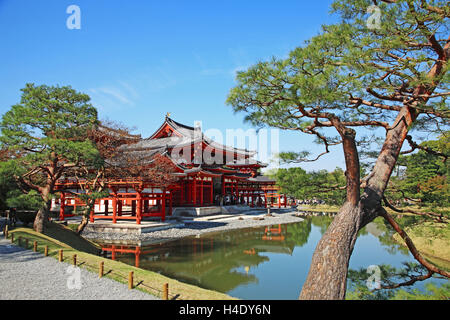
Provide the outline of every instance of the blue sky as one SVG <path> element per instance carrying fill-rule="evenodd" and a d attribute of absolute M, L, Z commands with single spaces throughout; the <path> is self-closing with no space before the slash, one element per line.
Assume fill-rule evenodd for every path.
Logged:
<path fill-rule="evenodd" d="M 224 104 L 228 93 L 235 84 L 235 72 L 273 56 L 282 57 L 320 31 L 321 25 L 334 22 L 335 18 L 329 14 L 331 0 L 316 1 L 290 0 L 275 1 L 233 0 L 209 1 L 187 1 L 39 0 L 0 0 L 0 37 L 1 41 L 0 60 L 0 115 L 20 100 L 20 90 L 28 82 L 51 85 L 68 85 L 91 96 L 93 105 L 99 110 L 99 117 L 121 122 L 126 125 L 136 127 L 136 132 L 147 138 L 162 122 L 166 113 L 170 112 L 174 120 L 190 125 L 200 119 L 205 130 L 211 128 L 220 129 L 225 136 L 226 129 L 251 128 L 243 122 L 244 114 L 234 114 L 232 108 Z M 295 151 L 308 150 L 320 154 L 322 148 L 313 144 L 313 137 L 295 132 L 280 132 L 280 151 Z M 332 154 L 317 162 L 302 165 L 306 170 L 331 169 L 344 166 L 342 151 L 338 146 Z M 81 29 L 68 30 L 66 22 L 70 15 L 65 10 L 72 4 L 79 6 L 81 11 Z"/>

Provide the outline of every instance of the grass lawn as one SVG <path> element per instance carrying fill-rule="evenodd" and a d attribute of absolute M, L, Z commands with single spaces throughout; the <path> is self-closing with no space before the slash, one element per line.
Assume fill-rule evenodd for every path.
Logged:
<path fill-rule="evenodd" d="M 305 211 L 320 212 L 339 212 L 340 208 L 340 206 L 334 205 L 312 205 L 302 204 L 297 206 L 301 208 L 301 209 Z M 414 210 L 420 212 L 429 212 L 434 210 L 426 207 L 412 206 L 408 206 L 409 209 Z M 392 215 L 414 215 L 416 214 L 406 212 L 404 213 L 398 213 L 387 207 L 384 207 L 387 212 Z M 443 208 L 436 208 L 440 211 L 446 210 Z"/>
<path fill-rule="evenodd" d="M 340 208 L 339 206 L 329 205 L 313 205 L 302 204 L 298 205 L 298 207 L 305 211 L 320 212 L 338 212 Z"/>
<path fill-rule="evenodd" d="M 411 226 L 405 228 L 405 231 L 409 236 L 421 254 L 432 263 L 445 270 L 450 271 L 450 224 L 445 224 L 429 221 Z M 394 234 L 394 239 L 403 245 L 404 243 L 403 239 L 398 234 Z"/>
<path fill-rule="evenodd" d="M 450 224 L 444 224 L 431 221 L 428 221 L 405 228 L 406 231 L 419 251 L 432 263 L 443 269 L 450 271 Z M 321 212 L 339 212 L 340 206 L 325 205 L 299 205 L 304 211 Z M 394 211 L 389 208 L 385 207 L 386 211 L 395 217 L 398 216 L 416 216 L 412 213 L 399 213 Z M 412 210 L 425 212 L 432 211 L 430 208 L 414 206 L 408 206 Z M 398 234 L 394 234 L 394 239 L 399 243 L 404 245 L 404 242 Z M 444 208 L 439 208 L 439 210 L 444 210 Z"/>
<path fill-rule="evenodd" d="M 197 287 L 192 285 L 186 284 L 151 271 L 145 270 L 128 265 L 121 262 L 115 261 L 96 255 L 101 249 L 93 243 L 79 236 L 71 230 L 61 225 L 50 223 L 45 234 L 38 233 L 30 228 L 16 228 L 10 231 L 9 239 L 11 239 L 11 234 L 14 234 L 14 243 L 18 244 L 19 237 L 22 237 L 22 246 L 25 246 L 25 238 L 29 239 L 29 249 L 33 250 L 33 242 L 38 241 L 38 251 L 44 254 L 44 248 L 47 244 L 49 256 L 58 259 L 58 253 L 59 249 L 63 249 L 64 261 L 71 263 L 73 255 L 77 254 L 77 266 L 87 269 L 93 272 L 98 273 L 100 261 L 104 263 L 104 273 L 106 277 L 110 278 L 123 283 L 128 283 L 128 276 L 130 271 L 134 271 L 134 283 L 137 289 L 150 293 L 161 298 L 164 283 L 169 283 L 169 299 L 186 300 L 230 300 L 234 298 L 222 293 Z"/>

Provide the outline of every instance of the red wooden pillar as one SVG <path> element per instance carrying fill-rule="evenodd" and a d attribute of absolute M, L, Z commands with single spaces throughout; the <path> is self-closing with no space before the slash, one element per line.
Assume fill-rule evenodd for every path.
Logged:
<path fill-rule="evenodd" d="M 136 220 L 137 224 L 141 224 L 142 212 L 142 199 L 141 192 L 137 192 L 136 207 Z"/>
<path fill-rule="evenodd" d="M 185 202 L 185 181 L 183 180 L 181 180 L 181 188 L 180 201 L 180 205 L 183 205 Z"/>
<path fill-rule="evenodd" d="M 190 180 L 187 180 L 186 183 L 186 189 L 185 187 L 186 192 L 185 197 L 186 195 L 186 204 L 189 205 L 192 201 L 192 183 Z"/>
<path fill-rule="evenodd" d="M 114 245 L 111 246 L 112 250 L 112 252 L 111 250 L 112 254 L 111 259 L 114 260 L 116 259 L 116 246 Z"/>
<path fill-rule="evenodd" d="M 235 181 L 231 180 L 230 185 L 230 191 L 231 197 L 234 193 L 234 182 Z"/>
<path fill-rule="evenodd" d="M 165 219 L 165 215 L 166 211 L 165 207 L 166 203 L 166 192 L 164 188 L 163 190 L 162 197 L 161 214 L 161 219 L 164 223 Z"/>
<path fill-rule="evenodd" d="M 213 204 L 214 204 L 213 191 L 214 188 L 212 187 L 214 186 L 213 183 L 213 179 L 211 176 L 210 187 L 210 203 Z"/>
<path fill-rule="evenodd" d="M 65 195 L 63 191 L 61 191 L 60 198 L 60 212 L 59 219 L 60 221 L 64 221 L 65 217 L 64 215 L 65 201 Z"/>
<path fill-rule="evenodd" d="M 284 206 L 286 209 L 287 205 L 287 195 L 284 195 Z"/>
<path fill-rule="evenodd" d="M 278 195 L 278 208 L 281 208 L 281 195 Z"/>
<path fill-rule="evenodd" d="M 94 223 L 94 208 L 92 208 L 90 212 L 90 222 L 93 223 Z M 95 208 L 95 204 L 94 202 L 94 206 Z"/>
<path fill-rule="evenodd" d="M 113 223 L 116 223 L 117 209 L 117 195 L 114 195 L 114 197 L 112 201 L 113 211 Z"/>
<path fill-rule="evenodd" d="M 169 215 L 172 216 L 173 199 L 173 195 L 172 190 L 169 195 Z"/>
<path fill-rule="evenodd" d="M 132 206 L 131 211 L 131 215 L 134 216 L 136 215 L 136 200 L 131 200 L 131 208 Z"/>
<path fill-rule="evenodd" d="M 240 181 L 236 180 L 236 199 L 239 199 L 239 182 Z"/>
<path fill-rule="evenodd" d="M 222 196 L 226 195 L 225 194 L 225 179 L 223 175 L 222 175 L 221 179 L 222 191 Z"/>
<path fill-rule="evenodd" d="M 204 181 L 203 179 L 205 178 L 200 178 L 200 206 L 203 206 L 204 198 Z"/>
<path fill-rule="evenodd" d="M 149 211 L 149 200 L 145 199 L 144 201 L 143 199 L 143 207 L 144 205 L 143 211 L 144 213 Z"/>
<path fill-rule="evenodd" d="M 196 190 L 197 185 L 196 184 L 196 178 L 194 175 L 193 180 L 193 201 L 194 207 L 197 203 Z"/>
<path fill-rule="evenodd" d="M 120 199 L 118 201 L 118 216 L 122 216 L 122 209 L 123 201 L 124 200 Z"/>
<path fill-rule="evenodd" d="M 140 247 L 136 247 L 135 252 L 135 267 L 139 268 L 139 264 L 140 260 L 141 249 Z"/>
<path fill-rule="evenodd" d="M 107 217 L 109 210 L 109 200 L 104 200 L 104 213 Z"/>

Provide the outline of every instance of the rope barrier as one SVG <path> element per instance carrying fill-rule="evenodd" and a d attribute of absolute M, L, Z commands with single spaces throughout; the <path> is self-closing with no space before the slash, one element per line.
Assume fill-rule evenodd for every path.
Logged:
<path fill-rule="evenodd" d="M 155 293 L 160 296 L 165 300 L 169 300 L 170 296 L 173 300 L 174 299 L 180 296 L 176 294 L 169 294 L 168 289 L 168 283 L 164 283 L 162 290 L 151 286 L 144 282 L 144 280 L 140 280 L 135 276 L 132 270 L 127 276 L 115 270 L 111 269 L 107 272 L 104 272 L 104 263 L 105 262 L 101 261 L 98 266 L 94 266 L 88 263 L 80 260 L 75 253 L 72 257 L 72 264 L 77 266 L 83 265 L 84 268 L 89 269 L 89 268 L 93 271 L 98 270 L 100 278 L 107 275 L 113 275 L 120 278 L 129 283 L 129 288 L 133 289 L 137 287 L 144 287 Z M 44 245 L 44 256 L 48 256 L 52 254 L 50 253 L 58 252 L 58 260 L 63 263 L 64 259 L 64 254 L 62 249 L 49 250 L 48 245 Z M 21 236 L 19 236 L 17 240 L 19 246 L 22 247 L 22 240 L 24 239 L 26 243 L 24 248 L 28 249 L 29 239 Z M 38 240 L 34 240 L 33 245 L 33 252 L 41 252 L 38 248 L 39 244 Z M 10 233 L 11 241 L 14 245 L 15 240 L 14 237 L 14 233 Z"/>

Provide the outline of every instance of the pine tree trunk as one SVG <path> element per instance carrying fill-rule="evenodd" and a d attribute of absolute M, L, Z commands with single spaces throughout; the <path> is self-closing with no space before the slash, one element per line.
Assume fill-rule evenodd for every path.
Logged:
<path fill-rule="evenodd" d="M 49 218 L 50 205 L 50 201 L 46 201 L 42 207 L 38 210 L 36 217 L 33 224 L 33 229 L 37 232 L 42 233 L 46 232 L 45 231 L 46 224 Z"/>
<path fill-rule="evenodd" d="M 347 181 L 347 200 L 319 242 L 313 255 L 309 272 L 300 294 L 299 299 L 325 300 L 344 299 L 346 291 L 346 284 L 349 260 L 353 250 L 359 230 L 377 217 L 381 206 L 381 201 L 402 146 L 408 132 L 408 127 L 414 122 L 416 115 L 410 108 L 404 107 L 399 113 L 394 124 L 387 134 L 384 144 L 373 169 L 367 180 L 364 193 L 355 200 L 356 190 L 349 194 L 349 188 L 354 187 L 356 180 L 351 184 Z M 357 155 L 352 155 L 354 149 L 349 143 L 347 148 L 344 141 L 344 151 L 346 158 L 347 171 L 354 172 L 354 163 Z M 347 180 L 356 179 L 357 175 L 351 178 L 347 173 Z"/>
<path fill-rule="evenodd" d="M 84 214 L 83 214 L 81 223 L 78 225 L 76 233 L 80 235 L 83 231 L 89 222 L 89 218 L 91 211 L 94 207 L 95 203 L 95 200 L 88 199 L 87 202 L 86 206 L 84 210 Z"/>
<path fill-rule="evenodd" d="M 78 225 L 77 230 L 77 234 L 81 234 L 87 225 L 89 221 L 89 220 L 86 215 L 83 215 L 82 218 L 82 220 L 80 224 Z"/>
<path fill-rule="evenodd" d="M 306 281 L 301 292 L 300 299 L 310 299 L 314 300 L 329 299 L 344 299 L 346 291 L 347 273 L 349 260 L 354 246 L 359 228 L 359 224 L 361 213 L 359 206 L 355 206 L 349 202 L 346 202 L 341 209 L 339 214 L 335 216 L 333 221 L 319 242 L 314 253 L 311 264 L 311 268 Z"/>
<path fill-rule="evenodd" d="M 47 182 L 45 186 L 40 188 L 39 189 L 40 194 L 43 201 L 43 205 L 39 210 L 37 214 L 33 224 L 33 228 L 36 232 L 43 233 L 45 232 L 45 228 L 47 223 L 49 219 L 49 214 L 51 207 L 51 194 L 53 190 L 54 186 L 55 180 L 51 177 L 54 172 L 54 166 L 47 169 L 50 173 L 47 179 Z"/>

